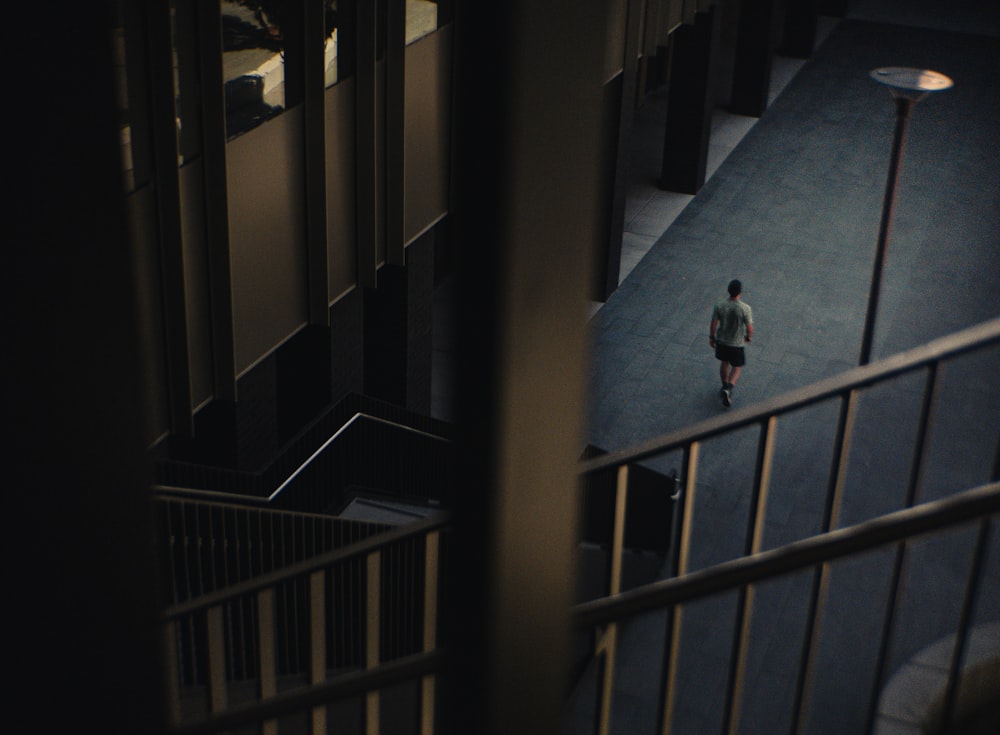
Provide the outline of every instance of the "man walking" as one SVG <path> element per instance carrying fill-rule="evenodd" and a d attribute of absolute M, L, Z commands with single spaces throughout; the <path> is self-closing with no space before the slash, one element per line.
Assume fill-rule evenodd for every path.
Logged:
<path fill-rule="evenodd" d="M 710 345 L 715 351 L 716 358 L 720 361 L 720 377 L 722 384 L 720 394 L 724 405 L 728 407 L 732 401 L 732 393 L 745 362 L 744 344 L 751 342 L 753 331 L 752 309 L 749 305 L 741 301 L 742 285 L 740 280 L 734 279 L 728 285 L 729 298 L 719 302 L 714 306 L 710 326 Z"/>

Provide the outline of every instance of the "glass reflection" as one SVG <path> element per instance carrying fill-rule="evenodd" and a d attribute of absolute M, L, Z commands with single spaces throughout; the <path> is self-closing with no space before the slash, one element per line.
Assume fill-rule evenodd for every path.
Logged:
<path fill-rule="evenodd" d="M 200 131 L 201 118 L 200 95 L 196 41 L 197 35 L 194 0 L 171 0 L 170 4 L 172 29 L 175 103 L 179 165 L 196 158 L 200 153 L 201 140 Z"/>
<path fill-rule="evenodd" d="M 136 187 L 133 156 L 131 126 L 129 117 L 128 90 L 126 63 L 125 30 L 120 20 L 112 30 L 112 45 L 113 63 L 115 78 L 115 89 L 117 98 L 118 132 L 122 170 L 122 181 L 124 190 L 128 193 L 134 191 Z"/>
<path fill-rule="evenodd" d="M 341 37 L 340 27 L 342 23 L 345 31 L 348 27 L 338 8 L 338 0 L 324 0 L 325 48 L 324 54 L 325 72 L 324 76 L 326 88 L 332 86 L 340 80 L 341 76 L 347 77 L 346 68 L 342 69 L 339 57 L 343 53 L 346 61 L 346 45 Z"/>
<path fill-rule="evenodd" d="M 434 32 L 438 26 L 438 13 L 437 0 L 406 0 L 406 44 L 408 45 Z"/>
<path fill-rule="evenodd" d="M 223 40 L 223 63 L 226 107 L 227 137 L 232 138 L 257 126 L 283 111 L 290 102 L 286 98 L 286 38 L 295 27 L 294 4 L 283 0 L 221 0 L 221 13 Z"/>

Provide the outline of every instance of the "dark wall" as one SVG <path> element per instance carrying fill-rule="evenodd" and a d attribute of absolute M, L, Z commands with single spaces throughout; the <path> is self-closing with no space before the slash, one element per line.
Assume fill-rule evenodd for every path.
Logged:
<path fill-rule="evenodd" d="M 364 289 L 354 289 L 338 300 L 330 309 L 330 380 L 332 400 L 336 402 L 349 393 L 364 393 Z"/>
<path fill-rule="evenodd" d="M 255 472 L 270 463 L 287 443 L 334 403 L 353 393 L 367 395 L 430 416 L 433 342 L 433 295 L 435 276 L 434 229 L 406 248 L 407 266 L 383 266 L 379 271 L 377 289 L 353 289 L 330 307 L 330 326 L 307 325 L 243 374 L 237 381 L 237 401 L 213 401 L 196 412 L 194 438 L 172 437 L 158 451 L 165 458 Z"/>
<path fill-rule="evenodd" d="M 406 266 L 385 265 L 379 270 L 377 288 L 364 290 L 364 391 L 366 395 L 423 413 L 430 413 L 434 270 L 434 233 L 433 229 L 406 248 Z"/>
<path fill-rule="evenodd" d="M 60 8 L 23 2 L 5 10 L 5 20 L 18 30 L 7 41 L 5 50 L 21 61 L 7 88 L 15 102 L 5 128 L 10 145 L 3 168 L 10 204 L 5 221 L 4 266 L 4 418 L 6 423 L 4 492 L 7 601 L 5 661 L 15 674 L 4 705 L 9 718 L 49 732 L 69 732 L 97 724 L 105 732 L 165 733 L 155 564 L 147 492 L 151 472 L 145 456 L 143 406 L 132 258 L 126 235 L 111 55 L 105 4 L 75 4 Z M 72 64 L 58 47 L 72 38 Z"/>

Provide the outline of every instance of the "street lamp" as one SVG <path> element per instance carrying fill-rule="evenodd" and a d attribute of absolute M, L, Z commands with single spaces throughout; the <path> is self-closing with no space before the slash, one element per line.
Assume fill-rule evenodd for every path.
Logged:
<path fill-rule="evenodd" d="M 911 109 L 917 102 L 930 93 L 945 90 L 954 85 L 949 77 L 934 71 L 901 67 L 883 67 L 870 72 L 871 78 L 888 87 L 896 106 L 896 121 L 887 182 L 885 191 L 873 273 L 862 341 L 860 365 L 868 364 L 870 358 L 873 335 L 889 232 L 895 206 L 895 193 L 901 158 Z"/>

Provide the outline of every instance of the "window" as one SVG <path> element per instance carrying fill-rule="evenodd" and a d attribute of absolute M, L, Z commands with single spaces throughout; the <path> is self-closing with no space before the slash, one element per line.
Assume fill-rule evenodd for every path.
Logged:
<path fill-rule="evenodd" d="M 194 2 L 198 0 L 171 0 L 171 26 L 173 43 L 174 83 L 179 165 L 196 157 L 201 149 L 200 120 L 201 116 L 199 76 L 198 72 L 197 33 Z"/>
<path fill-rule="evenodd" d="M 406 0 L 406 44 L 408 45 L 435 31 L 438 26 L 438 9 L 436 0 Z"/>
<path fill-rule="evenodd" d="M 289 0 L 224 0 L 220 3 L 223 40 L 223 70 L 226 106 L 227 138 L 233 138 L 272 118 L 301 99 L 301 74 L 297 72 L 302 55 L 300 4 Z"/>
<path fill-rule="evenodd" d="M 353 15 L 353 3 L 342 0 L 324 0 L 325 49 L 324 56 L 325 69 L 324 78 L 326 87 L 331 87 L 339 81 L 348 77 L 353 73 L 353 64 L 354 56 L 352 43 Z"/>

